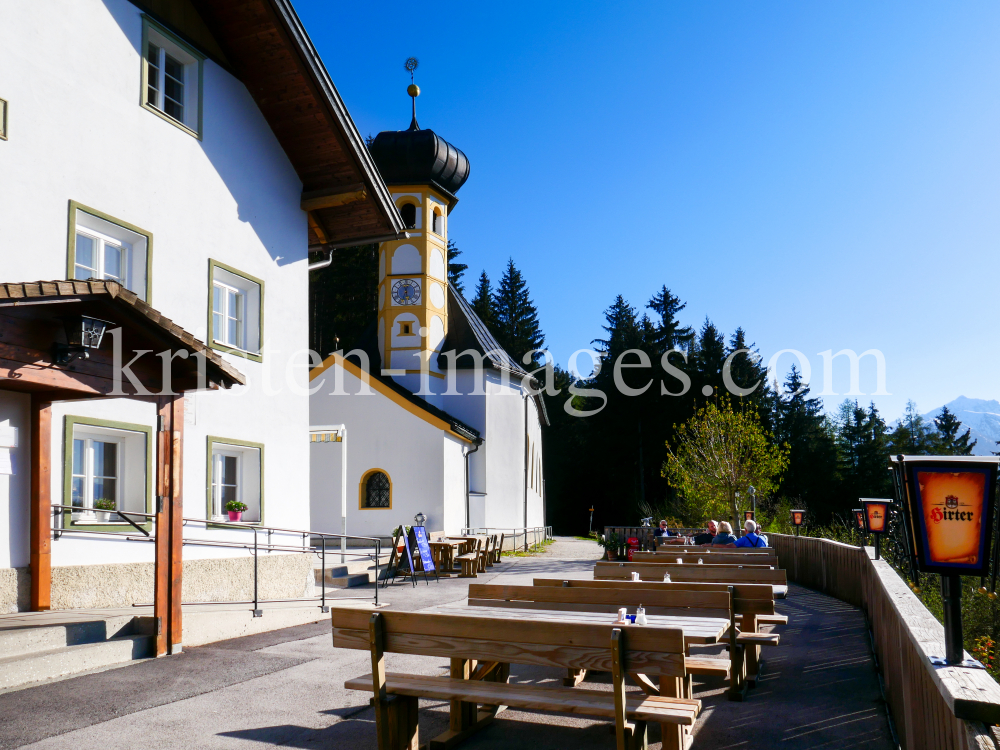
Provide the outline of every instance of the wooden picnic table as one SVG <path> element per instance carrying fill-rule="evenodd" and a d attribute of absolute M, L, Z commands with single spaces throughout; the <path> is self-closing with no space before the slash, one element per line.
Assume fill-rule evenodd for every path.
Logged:
<path fill-rule="evenodd" d="M 460 542 L 454 541 L 439 540 L 429 542 L 430 549 L 434 560 L 439 569 L 446 572 L 450 572 L 454 570 L 454 564 L 455 552 L 460 546 Z"/>
<path fill-rule="evenodd" d="M 457 607 L 446 604 L 419 610 L 424 613 L 433 614 L 472 616 L 489 620 L 504 619 L 575 623 L 608 624 L 609 630 L 615 626 L 615 614 L 611 613 L 546 610 L 531 609 L 528 615 L 522 610 L 499 607 Z M 627 627 L 683 628 L 685 645 L 718 643 L 728 631 L 729 619 L 718 617 L 705 617 L 673 615 L 647 615 L 648 626 L 628 625 Z"/>

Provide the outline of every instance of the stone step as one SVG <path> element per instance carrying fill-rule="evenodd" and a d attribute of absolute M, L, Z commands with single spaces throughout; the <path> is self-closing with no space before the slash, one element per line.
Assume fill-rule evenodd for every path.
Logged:
<path fill-rule="evenodd" d="M 343 588 L 347 588 L 366 585 L 372 580 L 368 573 L 354 573 L 343 576 L 337 577 L 328 577 L 325 583 L 329 586 Z"/>
<path fill-rule="evenodd" d="M 46 649 L 0 658 L 0 689 L 9 689 L 45 680 L 153 656 L 155 648 L 155 635 L 125 635 L 95 642 Z"/>
<path fill-rule="evenodd" d="M 119 616 L 115 617 L 61 623 L 45 626 L 4 628 L 0 630 L 0 655 L 6 658 L 53 650 L 70 646 L 102 642 L 118 636 L 152 634 L 155 630 L 155 621 L 150 617 Z"/>

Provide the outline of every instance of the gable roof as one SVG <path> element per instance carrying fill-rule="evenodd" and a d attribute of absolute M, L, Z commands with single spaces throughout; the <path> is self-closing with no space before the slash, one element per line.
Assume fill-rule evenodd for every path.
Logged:
<path fill-rule="evenodd" d="M 399 236 L 404 230 L 402 219 L 338 91 L 289 0 L 131 0 L 136 5 L 198 47 L 244 83 L 303 183 L 303 209 L 309 211 L 310 245 L 339 245 L 360 244 Z"/>
<path fill-rule="evenodd" d="M 397 383 L 391 378 L 378 374 L 378 362 L 374 361 L 375 367 L 371 367 L 368 376 L 370 386 L 382 395 L 387 397 L 398 405 L 433 425 L 470 443 L 481 444 L 483 440 L 478 431 L 439 408 L 434 406 Z M 361 380 L 365 380 L 365 372 L 353 362 L 337 354 L 332 354 L 318 367 L 309 373 L 311 381 L 334 365 L 340 366 Z"/>
<path fill-rule="evenodd" d="M 484 362 L 499 371 L 509 372 L 517 381 L 527 378 L 532 388 L 539 389 L 542 384 L 515 361 L 498 342 L 461 293 L 449 283 L 448 288 L 448 321 L 449 329 L 442 347 L 442 352 L 454 351 L 459 354 L 470 349 L 477 352 L 484 357 Z M 550 425 L 544 400 L 541 395 L 533 395 L 544 425 Z M 438 357 L 439 367 L 446 368 L 449 363 L 442 353 Z M 460 355 L 456 360 L 456 366 L 462 370 L 463 359 Z M 465 357 L 464 362 L 471 365 L 471 357 Z"/>

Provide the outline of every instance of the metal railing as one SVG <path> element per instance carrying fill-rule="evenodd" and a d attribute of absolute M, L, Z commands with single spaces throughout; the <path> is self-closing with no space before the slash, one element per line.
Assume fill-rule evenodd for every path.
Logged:
<path fill-rule="evenodd" d="M 487 535 L 494 535 L 504 534 L 504 541 L 512 539 L 512 550 L 522 549 L 527 552 L 531 546 L 537 546 L 542 542 L 552 538 L 552 526 L 537 526 L 535 527 L 464 527 L 460 533 L 474 535 L 480 534 Z M 523 544 L 519 543 L 518 538 L 523 538 Z M 529 537 L 532 541 L 529 547 Z"/>
<path fill-rule="evenodd" d="M 329 612 L 328 600 L 362 600 L 368 597 L 327 597 L 325 580 L 327 547 L 327 539 L 341 540 L 340 556 L 342 564 L 347 556 L 374 561 L 375 570 L 374 605 L 378 606 L 378 582 L 382 543 L 380 538 L 257 525 L 253 524 L 184 517 L 181 525 L 186 528 L 190 524 L 200 524 L 206 532 L 212 529 L 230 529 L 253 533 L 253 540 L 216 539 L 184 536 L 182 546 L 214 547 L 247 550 L 253 558 L 253 601 L 226 601 L 182 602 L 182 606 L 191 606 L 215 604 L 253 604 L 253 617 L 263 616 L 259 604 L 317 601 L 323 613 Z M 155 542 L 155 535 L 135 521 L 134 517 L 145 519 L 155 528 L 155 514 L 133 511 L 90 509 L 58 504 L 52 504 L 54 520 L 52 526 L 53 538 L 58 541 L 63 534 L 95 535 L 139 542 Z M 260 599 L 259 555 L 263 552 L 286 552 L 319 555 L 321 563 L 321 591 L 318 597 L 275 599 Z M 133 531 L 110 531 L 64 526 L 66 511 L 71 513 L 90 512 L 117 516 L 143 535 L 134 537 Z M 375 552 L 346 552 L 346 540 L 371 542 Z M 273 534 L 301 536 L 301 544 L 275 544 Z M 267 532 L 267 542 L 262 544 L 259 537 L 262 532 Z M 318 545 L 312 541 L 317 538 L 321 541 Z M 145 603 L 132 606 L 147 606 Z"/>

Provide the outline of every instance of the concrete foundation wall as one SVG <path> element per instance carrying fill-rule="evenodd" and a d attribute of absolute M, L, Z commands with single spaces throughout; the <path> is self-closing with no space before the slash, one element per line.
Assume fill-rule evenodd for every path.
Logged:
<path fill-rule="evenodd" d="M 154 563 L 113 563 L 102 565 L 78 566 L 57 566 L 52 568 L 52 609 L 109 608 L 128 607 L 134 604 L 148 604 L 153 603 Z M 219 602 L 252 600 L 253 595 L 253 557 L 192 560 L 184 561 L 183 602 L 215 601 Z M 259 599 L 281 599 L 309 597 L 314 594 L 313 556 L 309 554 L 262 554 L 259 560 Z M 30 573 L 27 568 L 0 568 L 0 614 L 27 610 Z"/>

